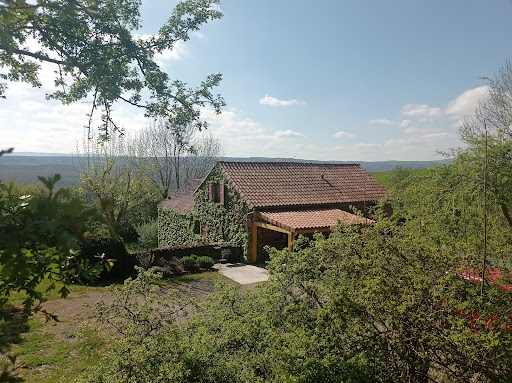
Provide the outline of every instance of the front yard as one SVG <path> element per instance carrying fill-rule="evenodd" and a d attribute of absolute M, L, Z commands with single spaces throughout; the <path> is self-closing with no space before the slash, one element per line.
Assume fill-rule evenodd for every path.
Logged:
<path fill-rule="evenodd" d="M 112 345 L 117 333 L 107 325 L 97 321 L 94 306 L 97 301 L 112 302 L 113 293 L 105 287 L 70 286 L 71 294 L 65 299 L 59 299 L 56 292 L 51 293 L 48 301 L 42 305 L 42 309 L 31 317 L 24 316 L 17 306 L 21 301 L 23 296 L 16 297 L 8 313 L 15 320 L 11 321 L 0 320 L 0 369 L 8 368 L 9 375 L 0 376 L 0 382 L 71 382 L 90 367 L 94 366 Z M 172 280 L 163 280 L 158 284 L 165 288 L 176 288 L 180 295 L 195 297 L 199 299 L 213 291 L 216 280 L 228 280 L 219 273 L 210 272 L 180 277 Z M 15 357 L 14 367 L 7 357 Z"/>

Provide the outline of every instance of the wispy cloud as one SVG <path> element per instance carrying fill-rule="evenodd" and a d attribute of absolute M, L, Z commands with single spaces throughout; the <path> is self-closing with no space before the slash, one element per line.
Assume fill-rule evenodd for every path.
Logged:
<path fill-rule="evenodd" d="M 375 119 L 369 121 L 370 124 L 383 125 L 393 125 L 397 123 L 397 121 L 386 119 Z"/>
<path fill-rule="evenodd" d="M 284 131 L 275 131 L 277 132 L 273 136 L 279 139 L 283 138 L 286 139 L 297 139 L 297 138 L 301 139 L 306 137 L 301 133 L 292 131 L 293 130 L 288 130 Z"/>
<path fill-rule="evenodd" d="M 343 131 L 340 131 L 334 134 L 335 139 L 336 138 L 351 138 L 355 137 L 355 135 L 351 133 Z"/>
<path fill-rule="evenodd" d="M 259 100 L 259 103 L 263 105 L 276 106 L 288 106 L 304 104 L 306 103 L 304 101 L 292 99 L 293 100 L 280 100 L 267 94 L 267 95 Z"/>
<path fill-rule="evenodd" d="M 441 115 L 442 111 L 440 107 L 431 107 L 426 104 L 407 104 L 402 107 L 402 114 L 406 116 L 417 117 L 435 117 Z"/>

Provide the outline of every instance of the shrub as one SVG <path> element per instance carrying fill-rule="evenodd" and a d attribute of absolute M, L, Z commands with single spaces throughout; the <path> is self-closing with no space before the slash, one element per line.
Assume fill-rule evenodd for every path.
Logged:
<path fill-rule="evenodd" d="M 197 268 L 197 264 L 196 259 L 198 258 L 194 255 L 190 256 L 185 256 L 182 258 L 181 258 L 180 262 L 183 268 L 188 271 L 196 270 Z"/>
<path fill-rule="evenodd" d="M 178 262 L 174 261 L 169 261 L 168 264 L 167 264 L 171 272 L 177 272 L 178 270 Z"/>
<path fill-rule="evenodd" d="M 213 266 L 215 262 L 212 257 L 206 256 L 202 256 L 197 258 L 197 262 L 200 267 L 204 269 L 211 269 Z"/>
<path fill-rule="evenodd" d="M 136 229 L 137 231 L 139 241 L 143 244 L 145 248 L 156 248 L 158 245 L 158 220 L 154 220 L 138 225 Z"/>
<path fill-rule="evenodd" d="M 105 258 L 114 260 L 114 264 L 110 271 L 101 273 L 99 280 L 105 280 L 124 279 L 134 274 L 135 272 L 134 267 L 137 262 L 136 256 L 128 254 L 122 242 L 109 237 L 104 237 L 102 238 L 93 238 L 86 241 L 81 248 L 81 253 L 84 258 L 89 260 L 92 265 L 99 259 L 97 257 L 104 254 Z"/>
<path fill-rule="evenodd" d="M 146 270 L 150 268 L 153 264 L 154 258 L 155 258 L 153 254 L 152 253 L 148 251 L 143 251 L 145 252 L 137 253 L 136 256 L 137 262 L 139 266 Z"/>

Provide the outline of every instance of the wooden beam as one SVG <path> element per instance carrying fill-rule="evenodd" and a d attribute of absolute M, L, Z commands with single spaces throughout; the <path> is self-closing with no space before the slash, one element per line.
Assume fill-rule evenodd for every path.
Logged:
<path fill-rule="evenodd" d="M 255 263 L 257 262 L 257 232 L 258 226 L 256 222 L 253 222 L 252 231 L 252 249 L 251 254 L 252 252 L 252 262 Z"/>
<path fill-rule="evenodd" d="M 287 234 L 294 234 L 290 231 L 277 226 L 261 222 L 256 222 L 255 224 L 260 227 L 270 230 L 280 232 Z"/>
<path fill-rule="evenodd" d="M 288 233 L 288 247 L 290 252 L 293 252 L 293 235 L 290 231 L 290 233 Z"/>

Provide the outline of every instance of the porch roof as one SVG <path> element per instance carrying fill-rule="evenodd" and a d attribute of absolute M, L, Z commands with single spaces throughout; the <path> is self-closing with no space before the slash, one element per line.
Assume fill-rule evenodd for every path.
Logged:
<path fill-rule="evenodd" d="M 327 231 L 333 226 L 337 225 L 339 221 L 348 225 L 371 223 L 375 221 L 368 219 L 337 209 L 324 209 L 320 208 L 318 209 L 284 210 L 280 211 L 263 211 L 255 213 L 260 219 L 274 225 L 293 233 L 320 231 Z"/>

